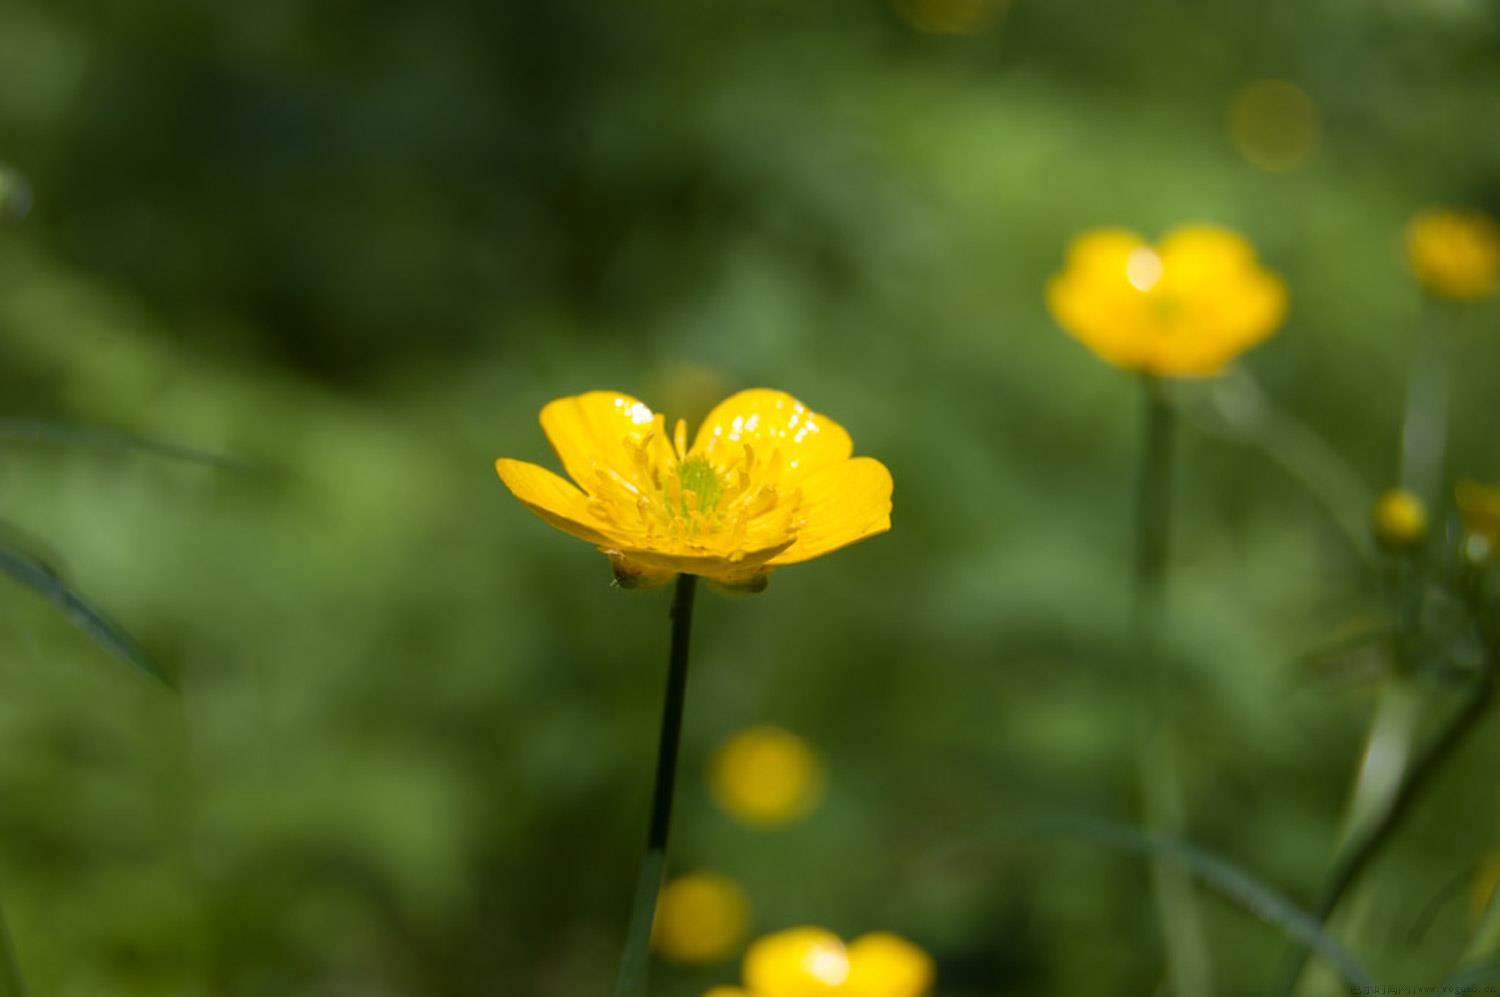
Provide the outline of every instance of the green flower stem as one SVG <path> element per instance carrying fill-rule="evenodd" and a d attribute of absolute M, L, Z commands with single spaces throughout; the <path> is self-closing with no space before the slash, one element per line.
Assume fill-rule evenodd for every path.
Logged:
<path fill-rule="evenodd" d="M 1133 621 L 1141 701 L 1136 742 L 1144 802 L 1144 823 L 1151 834 L 1178 836 L 1184 818 L 1177 755 L 1167 719 L 1160 649 L 1169 537 L 1173 415 L 1157 380 L 1148 376 L 1142 381 L 1145 404 L 1145 434 L 1139 473 L 1138 522 Z M 1212 993 L 1212 971 L 1191 876 L 1181 863 L 1160 855 L 1151 858 L 1150 874 L 1166 952 L 1170 991 L 1178 997 L 1204 997 Z"/>
<path fill-rule="evenodd" d="M 27 989 L 21 971 L 19 962 L 10 933 L 1 911 L 0 913 L 0 997 L 27 997 Z"/>
<path fill-rule="evenodd" d="M 1401 436 L 1401 486 L 1430 504 L 1439 498 L 1444 475 L 1448 414 L 1449 370 L 1448 329 L 1439 327 L 1434 317 L 1423 323 L 1408 389 L 1408 395 Z"/>
<path fill-rule="evenodd" d="M 640 997 L 645 991 L 649 965 L 650 941 L 657 899 L 664 871 L 670 826 L 688 671 L 690 634 L 697 576 L 681 573 L 677 578 L 671 610 L 671 645 L 646 852 L 642 862 L 615 992 L 616 997 Z"/>

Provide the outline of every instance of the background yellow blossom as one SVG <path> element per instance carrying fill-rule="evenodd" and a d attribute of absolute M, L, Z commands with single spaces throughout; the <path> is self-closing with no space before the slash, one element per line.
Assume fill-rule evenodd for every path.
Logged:
<path fill-rule="evenodd" d="M 658 899 L 653 934 L 653 945 L 665 958 L 684 963 L 713 963 L 727 958 L 736 953 L 745 936 L 750 919 L 750 901 L 738 883 L 720 873 L 698 872 L 677 877 L 663 886 Z"/>
<path fill-rule="evenodd" d="M 1431 208 L 1418 213 L 1408 224 L 1406 232 L 1406 250 L 1408 261 L 1418 280 L 1431 292 L 1441 297 L 1463 300 L 1485 297 L 1493 292 L 1500 272 L 1500 229 L 1492 218 L 1478 211 L 1442 208 Z"/>
<path fill-rule="evenodd" d="M 714 798 L 728 814 L 748 824 L 771 827 L 793 822 L 806 815 L 821 799 L 824 783 L 823 765 L 815 752 L 804 739 L 789 731 L 771 726 L 758 726 L 734 734 L 720 746 L 713 760 L 709 780 Z"/>
<path fill-rule="evenodd" d="M 1047 284 L 1047 302 L 1057 322 L 1107 362 L 1159 376 L 1205 376 L 1218 373 L 1228 362 L 1275 331 L 1286 310 L 1286 293 L 1281 279 L 1261 268 L 1248 241 L 1234 232 L 1216 226 L 1194 225 L 1174 229 L 1155 247 L 1125 229 L 1095 229 L 1076 238 L 1068 249 L 1064 269 Z"/>
<path fill-rule="evenodd" d="M 1384 544 L 1394 547 L 1410 546 L 1421 541 L 1425 535 L 1428 527 L 1428 515 L 1425 504 L 1418 496 L 1406 490 L 1391 489 L 1381 495 L 1372 511 L 1372 524 L 1377 537 Z"/>

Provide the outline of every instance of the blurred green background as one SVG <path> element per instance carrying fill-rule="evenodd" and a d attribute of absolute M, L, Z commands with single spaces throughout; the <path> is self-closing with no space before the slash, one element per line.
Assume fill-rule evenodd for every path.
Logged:
<path fill-rule="evenodd" d="M 1244 364 L 1275 401 L 1325 438 L 1370 494 L 1390 483 L 1421 297 L 1399 255 L 1405 219 L 1432 201 L 1500 207 L 1500 11 L 1482 0 L 1274 0 L 1264 3 L 904 0 L 495 4 L 13 0 L 0 8 L 0 158 L 31 185 L 30 215 L 0 228 L 0 415 L 143 433 L 254 462 L 242 473 L 129 451 L 10 441 L 0 451 L 0 511 L 10 533 L 108 610 L 179 680 L 179 696 L 119 664 L 25 588 L 0 587 L 0 899 L 37 995 L 577 995 L 609 992 L 643 836 L 667 639 L 667 593 L 613 591 L 605 559 L 527 514 L 494 477 L 498 455 L 555 463 L 535 420 L 546 400 L 592 388 L 621 389 L 690 419 L 739 386 L 780 386 L 841 422 L 897 481 L 892 533 L 776 576 L 763 597 L 700 597 L 672 867 L 732 874 L 753 896 L 756 932 L 815 922 L 846 935 L 894 929 L 935 954 L 942 995 L 1152 993 L 1162 968 L 1143 865 L 1093 843 L 1003 831 L 1037 812 L 1136 818 L 1125 627 L 1138 386 L 1054 328 L 1041 296 L 1069 238 L 1088 226 L 1217 221 L 1243 231 L 1290 286 L 1289 322 Z M 1188 754 L 1189 836 L 1309 904 L 1327 861 L 1374 697 L 1370 661 L 1333 681 L 1298 658 L 1380 610 L 1374 584 L 1324 505 L 1262 448 L 1184 431 L 1171 597 L 1174 715 Z M 1467 939 L 1468 880 L 1500 831 L 1489 731 L 1373 872 L 1357 952 L 1388 979 L 1435 983 Z M 818 746 L 829 772 L 828 801 L 802 824 L 773 833 L 740 828 L 710 803 L 702 777 L 715 744 L 754 722 L 788 726 Z M 1266 77 L 1293 81 L 1317 103 L 1318 142 L 1272 173 L 1249 162 L 1227 125 L 1235 93 Z M 1454 390 L 1453 468 L 1495 481 L 1496 314 L 1474 307 Z M 1225 993 L 1265 993 L 1283 946 L 1279 933 L 1209 895 L 1203 903 Z M 704 970 L 659 967 L 656 992 L 674 997 L 737 978 L 732 962 Z M 1363 522 L 1356 488 L 1338 514 Z"/>

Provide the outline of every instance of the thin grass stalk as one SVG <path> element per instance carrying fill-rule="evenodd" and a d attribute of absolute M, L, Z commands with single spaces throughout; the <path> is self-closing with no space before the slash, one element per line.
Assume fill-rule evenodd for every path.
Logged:
<path fill-rule="evenodd" d="M 4 917 L 3 911 L 0 911 L 0 997 L 27 997 L 28 992 L 10 931 Z"/>
<path fill-rule="evenodd" d="M 1421 711 L 1420 696 L 1411 677 L 1413 649 L 1420 628 L 1422 581 L 1414 564 L 1403 564 L 1396 582 L 1397 621 L 1391 644 L 1395 670 L 1381 690 L 1347 808 L 1339 843 L 1316 914 L 1326 924 L 1388 834 L 1387 821 L 1410 804 L 1403 802 L 1417 779 L 1422 760 L 1413 758 Z M 1399 475 L 1400 486 L 1434 507 L 1441 496 L 1447 439 L 1449 362 L 1444 332 L 1431 317 L 1422 323 L 1402 424 Z M 1306 963 L 1306 951 L 1297 949 L 1287 959 L 1282 992 L 1294 994 Z"/>
<path fill-rule="evenodd" d="M 1139 470 L 1137 505 L 1137 541 L 1132 616 L 1140 698 L 1136 742 L 1139 773 L 1143 795 L 1143 819 L 1149 834 L 1179 837 L 1184 819 L 1178 760 L 1168 716 L 1161 653 L 1164 602 L 1170 528 L 1173 415 L 1156 378 L 1143 378 L 1144 438 Z M 1212 969 L 1191 874 L 1181 863 L 1158 853 L 1150 858 L 1150 877 L 1165 948 L 1169 989 L 1178 997 L 1206 997 L 1213 992 Z"/>

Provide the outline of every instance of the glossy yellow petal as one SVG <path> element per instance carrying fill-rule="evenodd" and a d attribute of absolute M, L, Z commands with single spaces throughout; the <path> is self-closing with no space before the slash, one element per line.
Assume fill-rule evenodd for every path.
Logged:
<path fill-rule="evenodd" d="M 626 394 L 612 391 L 593 391 L 553 400 L 540 411 L 541 426 L 570 476 L 583 489 L 594 495 L 602 472 L 610 471 L 630 487 L 638 490 L 649 486 L 643 479 L 641 453 L 648 440 L 662 435 L 661 424 L 656 415 L 642 402 Z M 670 449 L 670 439 L 660 441 Z"/>
<path fill-rule="evenodd" d="M 1177 227 L 1162 238 L 1156 249 L 1163 262 L 1163 280 L 1168 287 L 1175 285 L 1183 290 L 1205 287 L 1220 288 L 1231 285 L 1255 267 L 1255 252 L 1249 242 L 1237 233 L 1219 226 L 1196 224 Z"/>
<path fill-rule="evenodd" d="M 607 526 L 599 521 L 590 510 L 587 497 L 572 484 L 549 470 L 531 463 L 501 457 L 495 465 L 501 479 L 514 495 L 533 512 L 551 525 L 581 539 L 604 547 L 617 542 L 609 537 Z"/>
<path fill-rule="evenodd" d="M 768 935 L 756 941 L 746 953 L 743 970 L 744 984 L 757 997 L 829 997 L 847 993 L 844 987 L 850 972 L 847 951 L 839 938 L 826 930 L 813 927 L 798 927 Z"/>
<path fill-rule="evenodd" d="M 778 450 L 784 463 L 783 479 L 790 481 L 851 456 L 853 445 L 849 434 L 836 422 L 812 411 L 788 393 L 770 389 L 748 389 L 735 394 L 714 408 L 699 429 L 690 452 L 704 456 L 717 465 L 723 462 L 726 452 L 737 457 L 744 445 L 752 448 L 763 463 Z"/>
<path fill-rule="evenodd" d="M 882 463 L 868 456 L 847 460 L 811 474 L 801 482 L 801 503 L 798 508 L 799 523 L 795 543 L 769 560 L 772 565 L 792 564 L 819 556 L 890 529 L 893 484 L 890 472 Z"/>
<path fill-rule="evenodd" d="M 925 951 L 905 939 L 890 933 L 876 932 L 859 937 L 848 946 L 850 969 L 847 989 L 853 997 L 926 997 L 934 985 L 936 973 L 933 961 Z"/>
<path fill-rule="evenodd" d="M 1090 230 L 1074 238 L 1066 250 L 1066 268 L 1070 272 L 1086 278 L 1106 277 L 1124 279 L 1126 264 L 1132 253 L 1146 246 L 1145 240 L 1137 233 L 1128 229 L 1107 227 Z"/>

